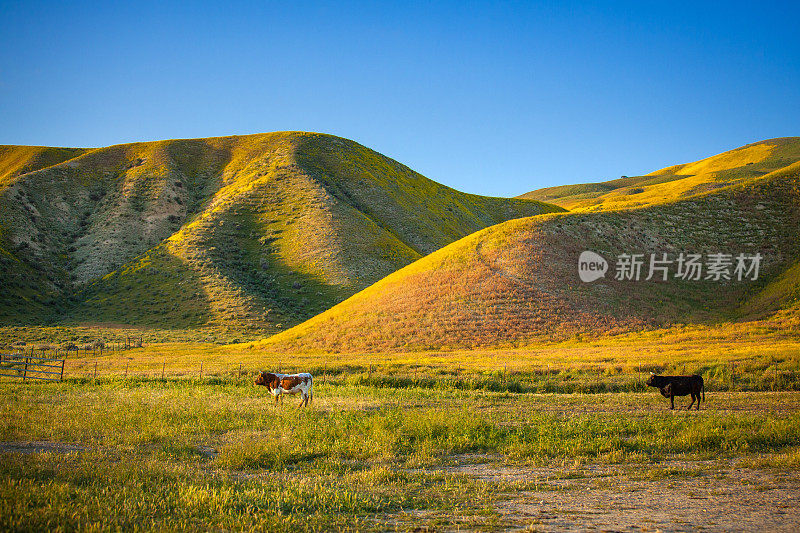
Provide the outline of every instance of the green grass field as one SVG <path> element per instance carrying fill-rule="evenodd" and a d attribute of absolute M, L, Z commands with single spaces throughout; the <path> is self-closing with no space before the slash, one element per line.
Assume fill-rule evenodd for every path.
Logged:
<path fill-rule="evenodd" d="M 795 524 L 777 513 L 758 519 L 766 497 L 774 506 L 789 505 L 800 493 L 800 394 L 798 388 L 800 341 L 787 331 L 730 326 L 722 328 L 685 328 L 587 341 L 578 339 L 520 350 L 327 355 L 265 353 L 253 343 L 226 345 L 166 341 L 127 351 L 68 358 L 65 383 L 0 382 L 4 400 L 0 408 L 0 529 L 11 531 L 68 530 L 273 530 L 277 531 L 374 530 L 504 530 L 520 526 L 545 531 L 629 520 L 637 514 L 601 516 L 587 509 L 602 505 L 587 497 L 640 498 L 629 505 L 650 508 L 648 528 L 667 530 L 705 518 L 690 502 L 735 487 L 735 504 L 705 503 L 720 530 L 742 525 L 729 517 L 744 513 L 759 526 Z M 671 371 L 702 372 L 708 385 L 702 411 L 668 411 L 668 401 L 641 383 L 649 369 Z M 255 369 L 279 367 L 284 371 L 312 370 L 316 377 L 312 408 L 299 410 L 292 396 L 277 408 L 264 389 L 251 384 Z M 665 487 L 685 498 L 688 515 L 681 519 L 658 498 Z M 60 335 L 88 333 L 61 329 Z"/>
<path fill-rule="evenodd" d="M 512 524 L 497 508 L 511 497 L 556 479 L 588 475 L 583 471 L 607 464 L 631 469 L 627 477 L 709 476 L 716 466 L 730 460 L 760 470 L 800 468 L 800 396 L 795 393 L 761 393 L 756 404 L 743 393 L 709 393 L 707 408 L 698 413 L 670 412 L 656 395 L 639 393 L 583 395 L 489 393 L 482 391 L 378 388 L 319 384 L 312 409 L 299 410 L 287 404 L 279 408 L 248 382 L 226 384 L 116 380 L 96 384 L 79 382 L 39 385 L 4 384 L 0 473 L 0 527 L 4 530 L 108 530 L 141 528 L 159 530 L 372 530 L 430 528 L 502 529 Z M 552 467 L 547 477 L 486 480 L 455 470 L 473 462 L 484 469 Z M 692 462 L 692 470 L 671 466 L 673 461 Z"/>
<path fill-rule="evenodd" d="M 25 349 L 40 354 L 39 348 L 52 349 L 70 342 L 83 346 L 100 339 L 108 343 L 124 342 L 127 337 L 143 338 L 145 346 L 127 351 L 70 353 L 65 364 L 67 379 L 113 381 L 121 379 L 142 380 L 213 380 L 219 383 L 236 383 L 260 370 L 309 371 L 326 384 L 394 388 L 435 388 L 537 393 L 548 392 L 642 392 L 649 372 L 672 374 L 702 374 L 710 391 L 800 391 L 800 336 L 794 322 L 771 319 L 757 322 L 729 323 L 716 326 L 683 326 L 651 331 L 601 337 L 574 337 L 567 341 L 538 343 L 524 348 L 504 349 L 334 353 L 320 352 L 290 353 L 271 351 L 258 341 L 223 344 L 207 342 L 206 332 L 83 328 L 0 328 L 0 345 L 6 352 L 20 349 L 12 345 L 25 340 Z M 220 332 L 219 339 L 231 338 Z"/>

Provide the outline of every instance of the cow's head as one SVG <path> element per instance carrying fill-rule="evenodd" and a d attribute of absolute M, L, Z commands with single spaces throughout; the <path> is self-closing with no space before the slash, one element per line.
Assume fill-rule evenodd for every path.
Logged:
<path fill-rule="evenodd" d="M 254 381 L 255 385 L 266 386 L 270 390 L 277 387 L 277 382 L 279 381 L 278 376 L 272 373 L 264 372 L 260 372 Z"/>
<path fill-rule="evenodd" d="M 646 384 L 648 386 L 661 388 L 665 383 L 666 380 L 661 376 L 655 374 L 651 372 Z"/>

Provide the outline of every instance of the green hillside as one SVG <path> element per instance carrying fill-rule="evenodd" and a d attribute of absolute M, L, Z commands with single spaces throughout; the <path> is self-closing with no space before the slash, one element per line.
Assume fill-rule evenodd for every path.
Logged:
<path fill-rule="evenodd" d="M 296 132 L 283 132 L 257 135 L 137 143 L 96 149 L 0 148 L 0 317 L 1 324 L 80 323 L 122 324 L 167 327 L 238 327 L 272 332 L 307 319 L 413 261 L 475 231 L 507 220 L 561 209 L 537 201 L 480 197 L 460 192 L 431 181 L 399 163 L 351 141 L 327 135 Z"/>
<path fill-rule="evenodd" d="M 58 148 L 34 146 L 0 146 L 0 191 L 12 183 L 17 176 L 52 166 L 76 157 L 87 151 L 86 149 L 76 148 Z"/>
<path fill-rule="evenodd" d="M 263 348 L 273 350 L 368 351 L 523 346 L 538 340 L 567 339 L 577 335 L 603 335 L 690 323 L 713 323 L 795 313 L 798 305 L 798 256 L 800 245 L 800 162 L 771 173 L 707 193 L 637 209 L 554 214 L 505 222 L 470 235 L 398 271 L 313 319 L 267 340 Z M 677 266 L 671 265 L 666 282 L 658 278 L 647 281 L 650 254 L 674 260 L 681 254 L 700 253 L 705 264 L 714 253 L 763 255 L 757 279 L 706 280 L 683 280 L 675 277 Z M 578 257 L 583 250 L 595 251 L 611 262 L 606 277 L 590 284 L 578 278 Z M 622 254 L 642 254 L 647 258 L 639 281 L 615 280 L 617 258 Z M 788 322 L 797 328 L 798 320 Z"/>
<path fill-rule="evenodd" d="M 671 166 L 643 176 L 633 176 L 602 182 L 559 186 L 540 189 L 524 194 L 518 197 L 551 202 L 572 210 L 590 210 L 641 207 L 688 197 L 735 184 L 750 179 L 760 177 L 800 161 L 800 136 L 767 140 L 751 144 L 692 163 Z"/>

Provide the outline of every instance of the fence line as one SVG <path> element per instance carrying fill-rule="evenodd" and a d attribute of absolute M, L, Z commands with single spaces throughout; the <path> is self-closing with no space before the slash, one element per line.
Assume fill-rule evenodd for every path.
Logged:
<path fill-rule="evenodd" d="M 43 357 L 47 354 L 54 354 L 55 358 L 69 357 L 70 353 L 74 353 L 75 357 L 80 357 L 81 353 L 85 356 L 90 354 L 102 356 L 106 353 L 111 353 L 125 351 L 146 346 L 142 336 L 134 337 L 129 336 L 123 341 L 108 341 L 100 340 L 79 344 L 72 343 L 59 345 L 45 344 L 36 345 L 34 344 L 16 343 L 7 348 L 21 355 L 29 354 L 32 358 L 37 353 Z"/>
<path fill-rule="evenodd" d="M 274 359 L 267 364 L 291 372 L 304 370 L 314 373 L 315 384 L 326 385 L 346 382 L 379 387 L 435 386 L 452 382 L 455 388 L 484 388 L 488 390 L 501 390 L 505 387 L 512 391 L 531 390 L 549 391 L 564 390 L 590 391 L 643 390 L 646 366 L 641 364 L 635 366 L 636 373 L 606 372 L 613 367 L 597 363 L 584 365 L 572 376 L 560 379 L 558 367 L 553 368 L 551 363 L 526 371 L 515 370 L 512 362 L 508 367 L 501 363 L 492 373 L 476 368 L 464 375 L 459 367 L 454 375 L 426 374 L 426 365 L 412 364 L 395 369 L 373 364 L 344 368 L 329 367 L 330 362 L 306 363 L 298 362 L 286 369 L 280 359 Z M 247 381 L 258 371 L 253 360 L 243 363 L 234 359 L 174 361 L 161 357 L 138 362 L 129 362 L 130 357 L 110 357 L 98 360 L 91 358 L 71 361 L 67 377 L 83 381 L 117 379 L 180 381 L 215 383 L 219 380 L 226 383 Z M 706 385 L 710 390 L 741 390 L 800 390 L 800 370 L 779 368 L 776 359 L 767 371 L 742 371 L 741 363 L 721 361 L 710 369 Z M 28 380 L 63 380 L 65 376 L 65 359 L 14 354 L 0 354 L 0 376 Z M 171 367 L 167 373 L 166 362 L 171 362 Z"/>
<path fill-rule="evenodd" d="M 21 377 L 23 382 L 29 380 L 62 381 L 64 375 L 65 359 L 32 356 L 12 354 L 0 354 L 0 376 L 6 377 L 17 378 Z M 59 376 L 57 377 L 47 377 L 49 376 Z"/>
<path fill-rule="evenodd" d="M 133 364 L 127 359 L 107 359 L 103 360 L 87 359 L 70 361 L 68 378 L 82 378 L 91 380 L 111 378 L 132 379 L 140 379 L 162 381 L 174 379 L 206 380 L 210 379 L 239 380 L 253 377 L 262 369 L 250 368 L 245 364 L 239 361 L 219 362 L 198 361 L 192 364 L 171 364 L 169 369 L 165 366 L 168 360 L 161 359 L 144 364 Z M 325 382 L 328 373 L 326 367 L 318 370 L 314 377 L 315 381 L 321 384 Z M 291 371 L 305 371 L 301 366 Z"/>

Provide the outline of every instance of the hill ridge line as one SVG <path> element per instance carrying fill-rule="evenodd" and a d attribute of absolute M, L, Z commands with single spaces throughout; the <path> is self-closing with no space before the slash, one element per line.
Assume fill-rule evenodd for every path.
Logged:
<path fill-rule="evenodd" d="M 788 272 L 795 272 L 800 250 L 800 160 L 760 177 L 745 180 L 722 189 L 632 209 L 568 212 L 517 219 L 492 226 L 454 242 L 387 277 L 311 320 L 263 341 L 261 348 L 268 351 L 368 352 L 519 347 L 534 342 L 564 340 L 576 335 L 602 336 L 683 323 L 707 324 L 734 320 L 754 320 L 757 315 L 796 326 L 800 315 L 800 301 L 788 294 L 800 285 Z M 604 281 L 588 285 L 577 279 L 577 257 L 580 250 L 594 250 L 606 257 L 643 250 L 674 253 L 687 250 L 700 253 L 723 252 L 730 247 L 732 252 L 761 253 L 766 258 L 758 281 L 717 285 L 705 279 L 693 284 L 670 278 L 668 282 L 631 285 L 607 275 Z M 750 314 L 747 301 L 758 302 Z M 789 292 L 767 295 L 767 290 Z"/>
<path fill-rule="evenodd" d="M 117 144 L 74 154 L 47 149 L 0 150 L 0 172 L 66 158 L 22 177 L 9 175 L 0 194 L 0 247 L 8 254 L 0 254 L 0 324 L 92 322 L 180 328 L 230 328 L 267 334 L 308 319 L 419 257 L 499 220 L 563 209 L 542 202 L 482 197 L 465 193 L 437 183 L 356 142 L 327 134 L 274 132 L 239 136 Z"/>

